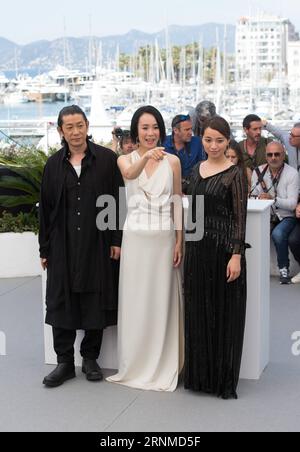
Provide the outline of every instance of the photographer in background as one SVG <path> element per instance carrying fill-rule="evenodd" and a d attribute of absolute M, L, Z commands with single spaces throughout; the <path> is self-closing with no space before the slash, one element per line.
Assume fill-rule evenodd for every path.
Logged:
<path fill-rule="evenodd" d="M 265 120 L 262 121 L 264 128 L 277 138 L 285 147 L 287 151 L 288 157 L 288 161 L 289 165 L 296 169 L 299 175 L 299 181 L 300 179 L 300 122 L 295 123 L 290 131 L 283 130 L 277 127 Z M 298 205 L 296 209 L 297 224 L 294 229 L 289 236 L 289 246 L 292 253 L 295 259 L 300 266 L 300 192 L 299 194 Z M 300 272 L 292 278 L 292 284 L 300 283 Z"/>
<path fill-rule="evenodd" d="M 251 195 L 263 200 L 274 200 L 271 217 L 271 236 L 276 249 L 281 284 L 290 284 L 291 280 L 289 270 L 289 237 L 297 222 L 295 215 L 295 211 L 297 204 L 299 188 L 298 172 L 292 167 L 285 163 L 285 149 L 281 143 L 273 141 L 266 146 L 266 158 L 267 164 L 261 165 L 253 171 Z"/>
<path fill-rule="evenodd" d="M 297 220 L 297 224 L 296 226 L 292 232 L 289 237 L 289 246 L 292 253 L 295 259 L 298 263 L 300 266 L 300 204 L 299 202 L 295 212 Z M 300 284 L 300 271 L 299 273 L 295 275 L 292 279 L 292 283 L 296 284 Z"/>
<path fill-rule="evenodd" d="M 288 164 L 294 168 L 298 171 L 300 178 L 300 122 L 295 123 L 291 130 L 287 131 L 279 128 L 273 125 L 269 122 L 267 120 L 263 120 L 262 123 L 263 127 L 276 138 L 284 145 L 288 155 Z"/>
<path fill-rule="evenodd" d="M 127 155 L 131 153 L 132 151 L 136 149 L 136 145 L 133 142 L 130 135 L 130 131 L 128 130 L 124 130 L 117 126 L 115 126 L 112 132 L 113 139 L 111 149 L 118 155 Z"/>

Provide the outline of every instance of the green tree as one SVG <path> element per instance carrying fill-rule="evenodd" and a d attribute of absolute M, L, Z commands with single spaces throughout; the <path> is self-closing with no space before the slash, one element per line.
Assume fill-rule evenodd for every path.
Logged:
<path fill-rule="evenodd" d="M 30 205 L 34 211 L 39 199 L 42 176 L 44 167 L 47 161 L 48 157 L 43 151 L 35 148 L 21 151 L 13 156 L 0 156 L 0 165 L 10 170 L 11 174 L 12 175 L 0 176 L 0 187 L 7 189 L 12 189 L 20 191 L 20 195 L 0 195 L 0 205 L 5 208 L 10 208 L 25 205 Z"/>
<path fill-rule="evenodd" d="M 181 59 L 183 48 L 185 51 L 185 70 L 186 78 L 188 79 L 197 74 L 200 48 L 198 43 L 193 43 L 183 46 L 173 46 L 171 52 L 173 63 L 173 67 L 176 81 L 180 81 L 180 71 L 182 63 Z M 119 63 L 122 70 L 131 69 L 135 68 L 137 75 L 145 80 L 148 80 L 150 71 L 149 66 L 151 62 L 151 54 L 155 55 L 155 50 L 154 46 L 149 45 L 140 47 L 136 55 L 130 56 L 123 53 L 120 57 Z M 204 49 L 203 54 L 204 74 L 203 72 L 204 82 L 210 84 L 214 83 L 216 71 L 216 48 L 212 48 L 208 49 Z M 166 49 L 160 49 L 160 57 L 166 74 L 167 56 Z M 223 59 L 223 55 L 221 53 L 221 60 Z"/>

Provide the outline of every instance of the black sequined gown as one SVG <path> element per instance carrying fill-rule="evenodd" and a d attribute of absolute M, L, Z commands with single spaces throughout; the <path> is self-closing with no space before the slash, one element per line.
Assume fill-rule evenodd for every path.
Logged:
<path fill-rule="evenodd" d="M 193 196 L 193 201 L 189 208 L 195 207 L 195 195 L 204 195 L 204 236 L 202 240 L 195 242 L 186 242 L 185 269 L 186 355 L 185 368 L 185 388 L 215 394 L 224 398 L 237 398 L 236 389 L 238 384 L 243 342 L 246 306 L 246 273 L 245 250 L 245 235 L 247 204 L 247 182 L 245 176 L 236 165 L 213 176 L 204 179 L 199 175 L 199 163 L 194 169 L 188 193 Z M 232 254 L 241 254 L 241 276 L 232 283 L 227 283 L 226 270 Z M 193 221 L 197 215 L 193 209 Z"/>

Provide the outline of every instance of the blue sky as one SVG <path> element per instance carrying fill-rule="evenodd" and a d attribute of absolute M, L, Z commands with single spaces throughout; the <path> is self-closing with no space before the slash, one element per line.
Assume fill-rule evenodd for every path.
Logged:
<path fill-rule="evenodd" d="M 206 22 L 235 23 L 239 17 L 259 10 L 290 18 L 300 32 L 300 15 L 299 0 L 255 0 L 215 0 L 211 2 L 204 0 L 149 0 L 82 0 L 51 0 L 47 1 L 39 0 L 18 0 L 12 1 L 2 0 L 0 36 L 22 45 L 37 40 L 46 39 L 51 40 L 64 35 L 64 22 L 67 35 L 76 37 L 89 35 L 90 27 L 93 35 L 102 36 L 114 34 L 123 34 L 133 28 L 148 32 L 153 32 L 163 29 L 167 24 L 192 25 L 198 25 Z"/>

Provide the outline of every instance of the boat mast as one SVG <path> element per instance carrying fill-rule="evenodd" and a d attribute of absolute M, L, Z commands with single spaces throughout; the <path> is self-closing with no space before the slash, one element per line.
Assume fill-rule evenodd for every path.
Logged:
<path fill-rule="evenodd" d="M 66 72 L 66 19 L 64 15 L 63 22 L 63 56 L 64 62 L 63 64 Z M 67 104 L 67 75 L 65 71 L 64 78 L 64 103 Z"/>
<path fill-rule="evenodd" d="M 200 37 L 199 36 L 198 51 L 198 60 L 197 77 L 196 100 L 197 103 L 200 99 L 201 91 L 201 85 L 204 79 L 204 55 L 202 42 L 202 38 Z"/>
<path fill-rule="evenodd" d="M 219 31 L 217 27 L 216 30 L 216 42 L 215 63 L 215 101 L 216 111 L 220 111 L 221 90 L 221 58 L 219 42 Z"/>

